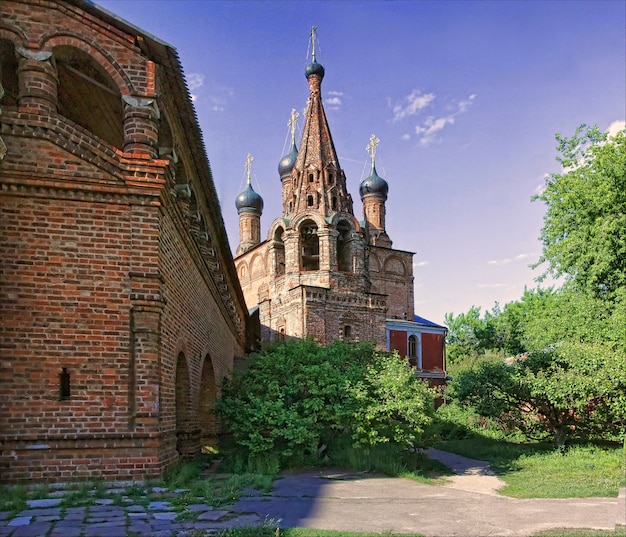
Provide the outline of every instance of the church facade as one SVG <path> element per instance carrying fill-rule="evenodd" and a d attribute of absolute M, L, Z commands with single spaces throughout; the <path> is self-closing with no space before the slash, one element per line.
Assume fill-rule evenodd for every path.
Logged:
<path fill-rule="evenodd" d="M 272 222 L 266 240 L 261 240 L 260 220 L 264 202 L 251 186 L 248 160 L 248 185 L 235 202 L 239 217 L 239 243 L 235 256 L 236 269 L 248 308 L 260 321 L 260 341 L 274 341 L 286 338 L 311 338 L 324 345 L 336 339 L 374 342 L 379 348 L 396 350 L 413 364 L 422 376 L 437 384 L 445 380 L 445 328 L 414 316 L 413 253 L 393 248 L 386 227 L 386 202 L 390 186 L 377 174 L 375 156 L 379 140 L 372 134 L 368 147 L 371 159 L 371 174 L 360 183 L 359 193 L 363 206 L 363 221 L 354 216 L 352 196 L 347 190 L 345 174 L 340 165 L 322 102 L 321 87 L 325 69 L 316 61 L 314 45 L 312 61 L 305 69 L 309 92 L 300 147 L 296 147 L 295 126 L 297 115 L 293 110 L 290 123 L 292 131 L 291 151 L 279 162 L 278 173 L 282 187 L 282 214 Z"/>
<path fill-rule="evenodd" d="M 175 48 L 84 0 L 3 0 L 0 4 L 0 392 L 0 480 L 4 482 L 158 478 L 169 465 L 215 441 L 219 426 L 213 411 L 221 380 L 246 353 L 248 312 L 237 277 L 198 123 Z"/>

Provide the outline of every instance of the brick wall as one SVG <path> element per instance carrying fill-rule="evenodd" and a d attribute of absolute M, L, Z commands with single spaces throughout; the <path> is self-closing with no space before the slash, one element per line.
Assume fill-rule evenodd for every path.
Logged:
<path fill-rule="evenodd" d="M 190 127 L 196 124 L 174 52 L 161 51 L 162 65 L 143 55 L 137 32 L 85 2 L 4 1 L 0 3 L 0 39 L 8 40 L 13 48 L 2 47 L 18 58 L 9 76 L 19 79 L 17 99 L 3 107 L 0 123 L 8 154 L 0 162 L 0 438 L 0 481 L 99 479 L 120 480 L 157 477 L 180 456 L 198 452 L 202 443 L 214 441 L 219 429 L 213 410 L 220 380 L 232 369 L 233 359 L 244 354 L 246 310 L 236 276 L 202 142 Z M 64 117 L 60 100 L 72 89 L 77 111 L 90 105 L 89 98 L 98 98 L 96 88 L 62 88 L 55 65 L 69 58 L 85 58 L 119 93 L 123 104 L 106 96 L 104 110 L 110 121 L 121 121 L 110 129 L 85 117 Z M 188 181 L 194 193 L 193 204 L 176 196 L 175 182 Z M 156 159 L 161 145 L 175 146 L 180 159 Z M 156 86 L 168 89 L 157 103 Z"/>

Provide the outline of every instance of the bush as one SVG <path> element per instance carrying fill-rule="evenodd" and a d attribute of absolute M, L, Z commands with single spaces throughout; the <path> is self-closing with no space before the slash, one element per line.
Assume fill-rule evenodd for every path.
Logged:
<path fill-rule="evenodd" d="M 277 460 L 280 466 L 303 466 L 332 454 L 338 439 L 347 437 L 353 446 L 367 447 L 389 442 L 408 447 L 421 443 L 424 429 L 431 422 L 435 392 L 415 377 L 407 362 L 390 353 L 377 351 L 372 345 L 337 342 L 325 347 L 306 340 L 278 344 L 260 353 L 252 362 L 246 372 L 235 375 L 224 383 L 217 409 L 225 429 L 237 446 L 244 451 L 248 466 L 255 465 L 258 460 Z"/>

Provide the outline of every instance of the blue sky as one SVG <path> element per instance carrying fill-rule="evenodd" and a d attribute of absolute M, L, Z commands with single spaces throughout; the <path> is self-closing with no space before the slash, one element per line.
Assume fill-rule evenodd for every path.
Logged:
<path fill-rule="evenodd" d="M 288 122 L 292 107 L 302 113 L 309 93 L 305 73 L 311 25 L 318 26 L 318 61 L 326 67 L 322 95 L 337 153 L 355 203 L 355 215 L 363 218 L 357 186 L 369 173 L 369 157 L 365 149 L 372 133 L 380 139 L 376 159 L 378 173 L 390 183 L 386 226 L 395 248 L 414 252 L 416 314 L 443 324 L 445 312 L 463 313 L 473 305 L 488 309 L 520 298 L 525 286 L 534 288 L 541 269 L 528 268 L 541 254 L 539 238 L 545 207 L 529 200 L 544 184 L 546 174 L 557 172 L 555 132 L 570 136 L 581 123 L 594 124 L 604 130 L 623 124 L 626 114 L 626 3 L 617 0 L 575 1 L 234 1 L 96 0 L 97 4 L 177 48 L 194 100 L 232 249 L 238 246 L 238 222 L 233 200 L 245 188 L 247 153 L 253 154 L 252 185 L 263 197 L 262 236 L 281 213 L 278 162 L 288 149 Z"/>

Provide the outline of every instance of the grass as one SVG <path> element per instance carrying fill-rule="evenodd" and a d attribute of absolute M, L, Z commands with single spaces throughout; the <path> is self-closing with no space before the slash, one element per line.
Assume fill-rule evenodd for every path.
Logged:
<path fill-rule="evenodd" d="M 286 529 L 279 529 L 265 525 L 260 527 L 254 527 L 225 530 L 217 534 L 217 537 L 382 537 L 392 536 L 413 537 L 421 537 L 420 534 L 399 534 L 384 532 L 382 534 L 376 533 L 347 532 L 341 531 L 322 530 L 302 528 Z M 585 530 L 564 529 L 562 530 L 554 530 L 535 534 L 535 537 L 626 537 L 626 530 L 619 529 L 615 531 Z M 196 537 L 203 537 L 199 535 Z"/>
<path fill-rule="evenodd" d="M 509 442 L 502 440 L 474 436 L 463 440 L 447 441 L 437 443 L 438 448 L 476 459 L 488 461 L 495 472 L 507 485 L 499 493 L 518 498 L 573 498 L 596 497 L 617 497 L 620 486 L 624 486 L 624 467 L 626 463 L 622 446 L 615 444 L 574 446 L 564 452 L 555 449 L 550 445 L 538 443 L 533 444 Z"/>

